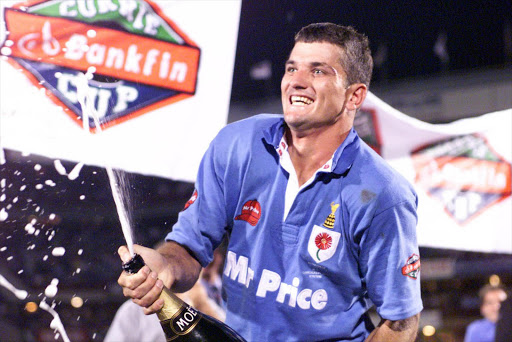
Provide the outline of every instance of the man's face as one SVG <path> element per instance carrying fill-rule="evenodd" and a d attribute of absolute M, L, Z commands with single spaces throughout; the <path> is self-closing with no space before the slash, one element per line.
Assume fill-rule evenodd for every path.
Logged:
<path fill-rule="evenodd" d="M 342 52 L 341 48 L 330 43 L 322 42 L 309 43 L 297 42 L 294 47 L 286 64 L 285 72 L 281 82 L 282 102 L 285 121 L 291 128 L 299 131 L 331 125 L 338 120 L 344 108 L 346 96 L 346 75 L 340 64 L 340 59 Z"/>
<path fill-rule="evenodd" d="M 492 322 L 497 322 L 501 305 L 501 302 L 505 300 L 507 296 L 503 290 L 494 290 L 486 293 L 483 299 L 483 302 L 481 306 L 481 315 Z"/>

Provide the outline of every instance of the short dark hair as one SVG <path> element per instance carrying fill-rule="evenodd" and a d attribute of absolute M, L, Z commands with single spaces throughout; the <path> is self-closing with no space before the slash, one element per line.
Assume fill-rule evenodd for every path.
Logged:
<path fill-rule="evenodd" d="M 373 67 L 373 61 L 368 38 L 364 34 L 358 33 L 352 26 L 343 26 L 331 23 L 315 23 L 303 27 L 295 36 L 295 43 L 300 42 L 308 43 L 321 42 L 327 42 L 339 46 L 343 51 L 340 62 L 347 75 L 347 79 L 348 85 L 356 83 L 363 83 L 369 88 Z"/>
<path fill-rule="evenodd" d="M 480 289 L 478 295 L 479 293 L 480 304 L 484 304 L 483 303 L 486 295 L 491 292 L 498 291 L 503 292 L 508 295 L 505 287 L 501 285 L 495 285 L 487 284 Z"/>

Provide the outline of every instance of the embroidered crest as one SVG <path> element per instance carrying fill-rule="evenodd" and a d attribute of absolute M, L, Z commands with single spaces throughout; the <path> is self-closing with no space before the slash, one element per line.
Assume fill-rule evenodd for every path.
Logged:
<path fill-rule="evenodd" d="M 315 225 L 311 233 L 308 243 L 308 252 L 313 259 L 318 263 L 325 261 L 331 258 L 334 254 L 338 246 L 341 235 L 339 232 L 336 232 L 326 228 Z"/>
<path fill-rule="evenodd" d="M 327 228 L 333 229 L 334 228 L 335 218 L 335 213 L 340 204 L 335 204 L 333 201 L 331 204 L 331 215 L 330 213 L 324 222 L 323 226 L 324 226 Z"/>
<path fill-rule="evenodd" d="M 406 263 L 407 264 L 402 267 L 402 274 L 416 280 L 420 271 L 420 258 L 417 254 L 413 254 L 413 255 L 409 257 Z"/>

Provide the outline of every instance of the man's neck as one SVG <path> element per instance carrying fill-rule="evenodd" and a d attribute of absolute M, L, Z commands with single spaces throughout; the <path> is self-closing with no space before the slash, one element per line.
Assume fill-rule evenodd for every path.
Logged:
<path fill-rule="evenodd" d="M 313 131 L 306 134 L 299 134 L 288 128 L 287 127 L 286 135 L 288 146 L 289 155 L 297 175 L 298 182 L 300 187 L 312 177 L 319 168 L 329 161 L 336 150 L 343 142 L 351 130 L 349 129 L 343 132 L 331 128 L 330 129 Z"/>

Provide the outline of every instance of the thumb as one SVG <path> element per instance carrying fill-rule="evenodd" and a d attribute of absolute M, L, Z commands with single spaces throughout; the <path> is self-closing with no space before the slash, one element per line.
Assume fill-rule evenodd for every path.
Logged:
<path fill-rule="evenodd" d="M 127 246 L 122 246 L 118 248 L 118 253 L 123 263 L 125 263 L 129 261 L 132 257 L 130 254 L 129 250 L 128 250 Z"/>

